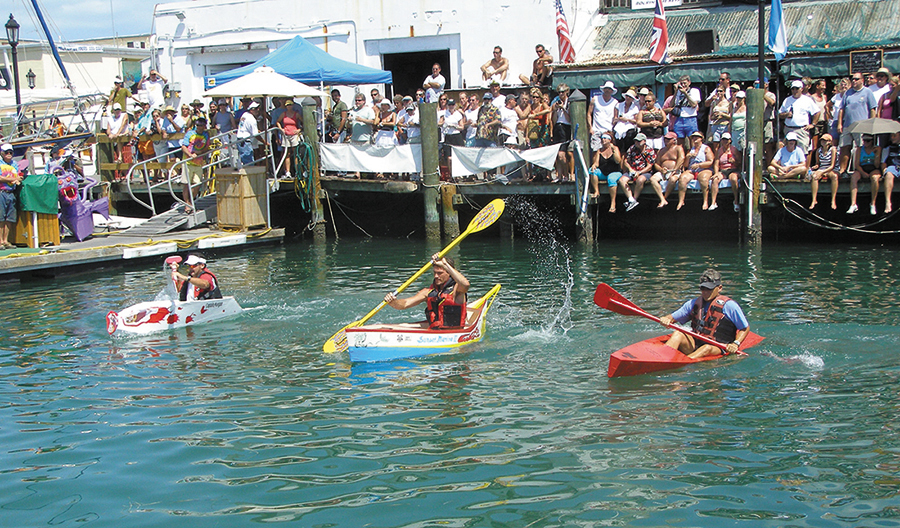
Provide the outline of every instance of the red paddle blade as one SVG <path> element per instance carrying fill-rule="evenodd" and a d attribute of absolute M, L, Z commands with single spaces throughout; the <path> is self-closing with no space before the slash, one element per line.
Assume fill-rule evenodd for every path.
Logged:
<path fill-rule="evenodd" d="M 165 259 L 165 263 L 168 264 L 180 264 L 183 260 L 181 256 L 175 255 L 168 257 Z"/>
<path fill-rule="evenodd" d="M 593 302 L 602 308 L 624 315 L 645 315 L 646 313 L 623 296 L 607 284 L 601 282 L 596 289 Z"/>

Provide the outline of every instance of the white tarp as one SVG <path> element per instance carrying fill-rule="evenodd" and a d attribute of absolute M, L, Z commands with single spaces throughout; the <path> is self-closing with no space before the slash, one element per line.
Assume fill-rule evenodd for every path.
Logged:
<path fill-rule="evenodd" d="M 410 144 L 387 147 L 381 147 L 372 145 L 337 144 L 321 143 L 321 166 L 325 171 L 348 172 L 405 173 L 421 173 L 421 144 Z"/>
<path fill-rule="evenodd" d="M 452 146 L 452 158 L 451 177 L 456 178 L 472 175 L 515 163 L 528 162 L 549 170 L 553 170 L 560 144 L 520 151 L 497 147 L 482 148 L 462 147 Z"/>

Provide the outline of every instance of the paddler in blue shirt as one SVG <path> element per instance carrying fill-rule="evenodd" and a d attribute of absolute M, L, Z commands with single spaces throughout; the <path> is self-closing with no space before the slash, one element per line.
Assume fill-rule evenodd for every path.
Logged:
<path fill-rule="evenodd" d="M 431 287 L 420 290 L 417 294 L 399 300 L 393 292 L 386 294 L 384 298 L 385 303 L 396 309 L 403 310 L 426 302 L 426 316 L 431 329 L 441 329 L 458 328 L 465 325 L 467 295 L 470 285 L 469 281 L 455 267 L 455 262 L 450 258 L 440 258 L 439 254 L 434 254 L 432 258 L 434 279 Z"/>
<path fill-rule="evenodd" d="M 688 301 L 676 312 L 660 317 L 660 321 L 667 326 L 675 322 L 682 324 L 690 320 L 692 330 L 723 344 L 727 343 L 725 353 L 735 353 L 749 332 L 749 324 L 740 306 L 733 300 L 719 293 L 722 289 L 721 274 L 714 269 L 707 269 L 700 277 L 700 297 Z M 721 354 L 720 348 L 706 343 L 696 343 L 694 338 L 676 330 L 665 344 L 693 358 Z"/>

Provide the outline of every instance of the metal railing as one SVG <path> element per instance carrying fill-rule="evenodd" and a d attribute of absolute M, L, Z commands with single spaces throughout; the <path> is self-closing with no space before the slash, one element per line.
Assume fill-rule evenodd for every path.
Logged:
<path fill-rule="evenodd" d="M 150 169 L 147 165 L 154 162 L 165 163 L 160 161 L 178 150 L 171 150 L 147 160 L 143 160 L 133 165 L 129 170 L 125 178 L 128 193 L 132 200 L 151 211 L 153 217 L 161 213 L 156 208 L 156 203 L 153 196 L 153 190 L 166 187 L 174 201 L 189 207 L 192 211 L 196 212 L 193 189 L 202 187 L 215 178 L 215 167 L 229 164 L 239 170 L 242 166 L 237 147 L 238 143 L 246 139 L 236 139 L 236 131 L 232 130 L 209 138 L 212 143 L 218 142 L 218 148 L 211 149 L 204 157 L 208 157 L 208 162 L 201 167 L 204 175 L 199 183 L 194 184 L 190 181 L 181 184 L 190 186 L 190 204 L 178 196 L 173 185 L 173 180 L 182 178 L 183 165 L 189 160 L 178 160 L 170 168 Z M 147 188 L 149 203 L 138 198 L 132 186 L 133 175 L 138 170 Z M 150 175 L 153 170 L 167 171 L 162 181 L 153 182 Z M 266 159 L 270 159 L 274 167 L 274 160 L 271 148 L 267 148 L 264 158 L 254 159 L 253 163 Z M 251 137 L 254 138 L 269 135 L 278 129 L 273 127 Z"/>

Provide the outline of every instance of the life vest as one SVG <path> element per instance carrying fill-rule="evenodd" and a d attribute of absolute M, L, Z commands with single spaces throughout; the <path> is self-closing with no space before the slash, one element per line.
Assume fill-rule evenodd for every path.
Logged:
<path fill-rule="evenodd" d="M 430 328 L 434 329 L 457 328 L 464 326 L 466 319 L 466 304 L 456 304 L 453 294 L 456 283 L 451 277 L 439 290 L 433 285 L 426 299 L 426 315 Z"/>
<path fill-rule="evenodd" d="M 206 289 L 201 289 L 191 285 L 189 280 L 183 281 L 180 291 L 179 300 L 183 302 L 188 300 L 189 291 L 193 290 L 195 297 L 189 300 L 199 300 L 218 299 L 223 297 L 219 288 L 218 281 L 214 274 L 208 270 L 204 270 L 198 278 L 210 282 L 210 288 Z M 210 278 L 204 278 L 207 274 Z"/>
<path fill-rule="evenodd" d="M 718 295 L 710 304 L 704 317 L 702 314 L 702 305 L 703 301 L 702 297 L 698 297 L 695 301 L 690 315 L 691 327 L 693 331 L 705 336 L 709 336 L 720 343 L 726 344 L 733 342 L 737 333 L 737 328 L 733 322 L 726 317 L 724 310 L 724 305 L 732 299 L 723 295 Z"/>

